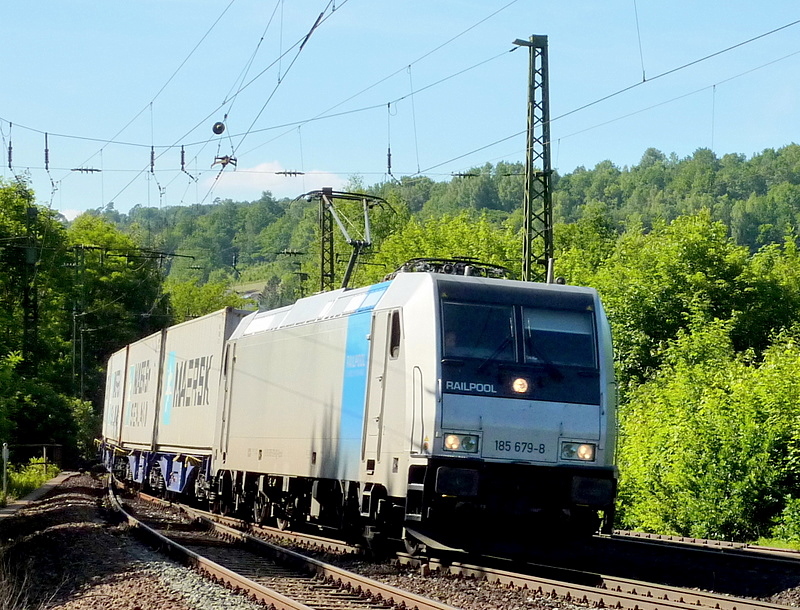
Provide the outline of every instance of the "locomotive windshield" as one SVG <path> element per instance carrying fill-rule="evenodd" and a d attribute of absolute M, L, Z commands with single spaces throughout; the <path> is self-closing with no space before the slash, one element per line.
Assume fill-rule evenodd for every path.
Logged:
<path fill-rule="evenodd" d="M 515 361 L 515 348 L 514 313 L 512 307 L 477 304 L 455 303 L 443 302 L 444 358 L 476 358 L 509 361 Z"/>
<path fill-rule="evenodd" d="M 592 312 L 561 310 L 541 308 L 442 301 L 443 357 L 457 359 L 473 359 L 530 364 L 561 365 L 588 368 L 597 368 L 597 360 Z"/>
<path fill-rule="evenodd" d="M 596 353 L 591 312 L 547 310 L 526 307 L 522 309 L 524 340 L 524 362 L 529 363 L 546 363 L 586 367 L 596 367 Z"/>

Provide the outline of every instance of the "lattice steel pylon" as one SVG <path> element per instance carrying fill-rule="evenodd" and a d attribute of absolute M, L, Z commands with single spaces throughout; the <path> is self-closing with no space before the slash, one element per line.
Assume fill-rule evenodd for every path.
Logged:
<path fill-rule="evenodd" d="M 324 292 L 334 288 L 334 249 L 333 218 L 328 209 L 330 198 L 332 198 L 332 188 L 323 188 L 319 194 L 319 226 L 321 243 L 320 252 L 320 291 Z"/>
<path fill-rule="evenodd" d="M 553 238 L 551 176 L 549 91 L 547 35 L 532 35 L 528 41 L 517 39 L 514 44 L 530 48 L 530 60 L 528 98 L 527 135 L 524 202 L 523 281 L 552 281 Z"/>

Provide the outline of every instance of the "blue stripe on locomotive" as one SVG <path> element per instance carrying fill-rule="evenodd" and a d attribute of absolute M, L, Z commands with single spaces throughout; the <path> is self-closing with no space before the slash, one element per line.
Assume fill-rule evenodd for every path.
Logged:
<path fill-rule="evenodd" d="M 372 287 L 355 313 L 351 314 L 348 320 L 343 377 L 342 404 L 339 431 L 339 478 L 354 480 L 358 479 L 364 424 L 368 366 L 370 343 L 368 338 L 371 331 L 372 311 L 380 298 L 388 287 L 389 281 Z"/>

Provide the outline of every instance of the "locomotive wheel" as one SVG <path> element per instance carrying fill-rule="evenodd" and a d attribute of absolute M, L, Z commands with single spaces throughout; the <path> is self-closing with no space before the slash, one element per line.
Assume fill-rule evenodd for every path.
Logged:
<path fill-rule="evenodd" d="M 265 522 L 268 512 L 268 504 L 266 500 L 263 496 L 259 495 L 255 499 L 252 505 L 252 522 L 256 525 L 260 525 Z"/>

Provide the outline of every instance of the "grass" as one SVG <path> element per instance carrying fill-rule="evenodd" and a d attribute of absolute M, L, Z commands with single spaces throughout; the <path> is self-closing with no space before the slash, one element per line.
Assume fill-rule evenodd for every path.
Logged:
<path fill-rule="evenodd" d="M 32 458 L 28 464 L 17 466 L 9 466 L 7 474 L 7 492 L 4 498 L 0 492 L 0 504 L 5 506 L 9 500 L 20 498 L 37 489 L 60 472 L 57 466 L 50 463 L 44 463 L 43 458 Z"/>
<path fill-rule="evenodd" d="M 789 541 L 772 538 L 760 538 L 755 544 L 762 546 L 780 549 L 784 549 L 800 551 L 800 541 Z"/>

